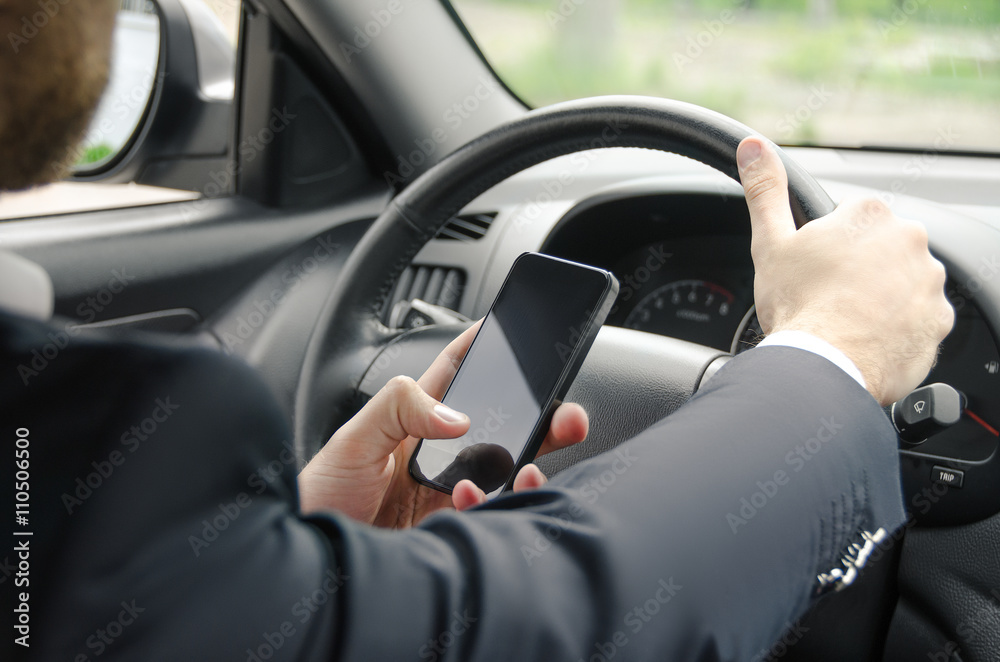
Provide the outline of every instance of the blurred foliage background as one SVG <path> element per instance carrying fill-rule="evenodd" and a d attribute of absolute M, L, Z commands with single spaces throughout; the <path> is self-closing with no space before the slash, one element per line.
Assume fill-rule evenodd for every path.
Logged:
<path fill-rule="evenodd" d="M 1000 0 L 452 0 L 455 8 L 502 79 L 530 105 L 539 106 L 567 99 L 603 94 L 642 94 L 679 99 L 703 105 L 741 120 L 783 144 L 930 147 L 943 150 L 1000 152 Z"/>

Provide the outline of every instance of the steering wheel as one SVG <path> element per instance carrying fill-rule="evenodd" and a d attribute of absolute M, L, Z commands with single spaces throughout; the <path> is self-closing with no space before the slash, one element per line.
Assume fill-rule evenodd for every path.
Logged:
<path fill-rule="evenodd" d="M 741 140 L 757 133 L 730 118 L 692 104 L 655 98 L 614 96 L 576 100 L 532 111 L 472 141 L 443 159 L 395 197 L 354 248 L 325 304 L 307 348 L 296 400 L 295 423 L 296 445 L 301 457 L 310 458 L 360 405 L 359 386 L 373 360 L 401 331 L 385 328 L 379 314 L 398 277 L 421 248 L 465 205 L 505 178 L 547 160 L 583 150 L 614 147 L 637 147 L 677 153 L 708 165 L 737 180 L 736 149 Z M 586 451 L 567 449 L 563 463 L 577 462 L 580 451 L 590 455 L 618 443 L 669 413 L 691 396 L 708 368 L 722 353 L 700 345 L 621 329 L 605 328 L 600 334 L 567 399 L 579 402 L 591 413 L 592 428 Z M 834 211 L 835 204 L 814 179 L 779 149 L 788 175 L 791 208 L 797 227 Z"/>

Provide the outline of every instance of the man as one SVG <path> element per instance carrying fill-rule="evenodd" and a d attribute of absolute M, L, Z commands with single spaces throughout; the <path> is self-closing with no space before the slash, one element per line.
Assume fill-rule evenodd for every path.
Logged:
<path fill-rule="evenodd" d="M 30 647 L 13 646 L 28 659 L 342 660 L 749 660 L 824 593 L 864 564 L 864 550 L 903 522 L 894 435 L 879 406 L 899 399 L 923 379 L 954 319 L 943 293 L 944 269 L 928 252 L 926 233 L 874 201 L 854 202 L 796 232 L 788 206 L 786 176 L 773 149 L 761 139 L 746 139 L 737 152 L 753 223 L 755 297 L 762 326 L 770 335 L 763 345 L 732 360 L 686 406 L 613 452 L 587 461 L 557 476 L 548 486 L 536 468 L 521 472 L 517 493 L 468 512 L 449 510 L 449 498 L 419 486 L 405 472 L 417 437 L 454 437 L 464 433 L 470 422 L 438 402 L 471 340 L 471 330 L 454 341 L 418 382 L 398 377 L 340 430 L 296 479 L 280 444 L 290 436 L 276 404 L 249 368 L 210 351 L 81 337 L 26 387 L 15 370 L 52 332 L 21 291 L 0 299 L 0 432 L 18 448 L 29 446 L 34 537 L 14 542 L 30 562 L 30 600 L 14 595 L 4 609 L 19 623 L 21 603 L 30 605 Z M 67 43 L 91 74 L 106 67 L 112 2 L 67 3 L 34 45 L 36 76 L 23 76 L 27 63 L 6 55 L 0 60 L 0 85 L 6 85 L 0 128 L 7 165 L 0 188 L 30 184 L 55 174 L 53 135 L 32 130 L 32 117 L 45 116 L 47 97 L 82 73 L 74 59 L 65 55 Z M 575 405 L 557 411 L 546 450 L 577 441 L 586 435 L 586 415 Z M 0 33 L 34 8 L 27 0 L 0 0 Z M 452 496 L 459 511 L 483 503 L 478 487 L 463 481 Z M 66 115 L 85 116 L 97 95 L 66 91 Z M 784 460 L 807 440 L 822 446 L 797 471 Z M 44 288 L 29 267 L 20 268 L 16 258 L 2 263 L 23 282 Z M 17 161 L 29 151 L 24 141 L 43 146 L 46 162 Z M 58 123 L 60 140 L 78 137 L 84 122 Z M 739 511 L 742 500 L 754 499 L 753 513 Z"/>

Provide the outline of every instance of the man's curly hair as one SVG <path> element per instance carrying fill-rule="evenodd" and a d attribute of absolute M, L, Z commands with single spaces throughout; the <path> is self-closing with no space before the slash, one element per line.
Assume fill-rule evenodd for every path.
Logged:
<path fill-rule="evenodd" d="M 114 21 L 118 4 L 115 0 L 0 0 L 0 151 L 0 190 L 17 190 L 59 179 L 65 175 L 72 164 L 71 152 L 82 139 L 107 82 Z"/>

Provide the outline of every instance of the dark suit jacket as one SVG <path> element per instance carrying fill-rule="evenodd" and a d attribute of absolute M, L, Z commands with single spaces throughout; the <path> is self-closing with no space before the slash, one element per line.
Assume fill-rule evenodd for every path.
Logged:
<path fill-rule="evenodd" d="M 0 313 L 0 432 L 4 437 L 3 485 L 9 485 L 17 430 L 30 441 L 30 523 L 9 529 L 30 532 L 29 585 L 14 586 L 18 558 L 10 550 L 27 536 L 11 537 L 1 575 L 7 617 L 28 592 L 31 649 L 13 648 L 34 660 L 625 660 L 748 660 L 767 647 L 816 599 L 820 575 L 842 565 L 866 531 L 892 530 L 903 522 L 894 433 L 874 400 L 851 378 L 823 358 L 792 348 L 760 348 L 735 358 L 683 408 L 618 449 L 571 468 L 537 491 L 501 498 L 471 513 L 438 513 L 413 530 L 394 532 L 363 526 L 337 515 L 299 518 L 289 429 L 270 393 L 250 368 L 212 351 L 60 335 L 56 328 Z M 5 513 L 13 513 L 13 489 L 4 487 Z"/>

